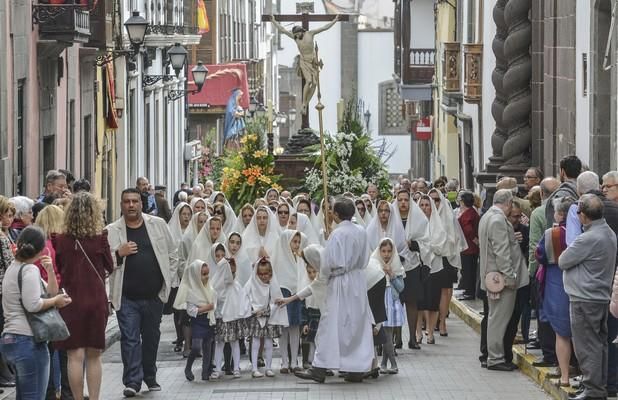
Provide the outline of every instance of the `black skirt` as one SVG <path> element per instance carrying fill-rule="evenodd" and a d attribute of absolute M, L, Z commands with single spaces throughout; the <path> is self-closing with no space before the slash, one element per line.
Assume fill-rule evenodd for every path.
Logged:
<path fill-rule="evenodd" d="M 409 271 L 407 271 L 404 280 L 404 290 L 400 294 L 400 301 L 405 304 L 406 303 L 417 303 L 423 300 L 424 292 L 424 286 L 422 282 L 421 270 L 422 266 L 421 265 Z"/>
<path fill-rule="evenodd" d="M 377 283 L 371 288 L 367 292 L 370 307 L 376 324 L 386 321 L 387 317 L 385 304 L 386 276 Z"/>
<path fill-rule="evenodd" d="M 443 256 L 443 269 L 435 274 L 433 275 L 437 275 L 436 279 L 438 284 L 440 288 L 449 289 L 453 289 L 453 284 L 457 282 L 458 278 L 458 269 L 450 264 L 447 259 Z"/>
<path fill-rule="evenodd" d="M 423 296 L 421 300 L 419 300 L 417 306 L 419 311 L 439 311 L 440 300 L 441 294 L 441 288 L 439 285 L 438 277 L 439 271 L 438 273 L 430 274 L 429 278 L 425 280 L 422 284 L 423 288 Z"/>

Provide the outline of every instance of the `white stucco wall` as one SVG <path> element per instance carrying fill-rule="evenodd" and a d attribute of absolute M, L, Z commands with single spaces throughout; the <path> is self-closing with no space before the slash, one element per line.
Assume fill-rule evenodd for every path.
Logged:
<path fill-rule="evenodd" d="M 416 0 L 411 3 L 411 48 L 434 48 L 435 38 L 434 15 L 434 4 L 433 0 Z"/>
<path fill-rule="evenodd" d="M 495 124 L 491 112 L 491 106 L 495 98 L 495 94 L 492 81 L 492 73 L 495 66 L 495 58 L 491 46 L 496 32 L 496 28 L 493 19 L 493 9 L 497 0 L 486 0 L 483 5 L 483 35 L 482 42 L 484 43 L 483 56 L 483 87 L 482 91 L 483 127 L 483 165 L 489 161 L 489 157 L 492 155 L 491 140 L 491 136 L 495 128 Z"/>
<path fill-rule="evenodd" d="M 379 82 L 391 80 L 393 71 L 394 53 L 393 32 L 359 32 L 358 71 L 359 98 L 364 101 L 367 109 L 371 112 L 371 116 L 369 129 L 372 136 L 376 139 L 386 139 L 390 144 L 394 154 L 387 164 L 390 173 L 407 173 L 411 165 L 410 161 L 411 153 L 411 143 L 409 135 L 399 135 L 381 136 L 378 129 L 379 121 Z"/>
<path fill-rule="evenodd" d="M 590 107 L 589 94 L 584 97 L 583 88 L 583 79 L 588 80 L 588 90 L 590 90 L 590 51 L 591 33 L 590 29 L 591 15 L 591 5 L 587 3 L 578 2 L 576 6 L 576 50 L 575 52 L 576 66 L 576 155 L 586 164 L 590 165 Z M 583 68 L 583 54 L 587 54 L 588 64 L 588 72 L 584 78 Z"/>

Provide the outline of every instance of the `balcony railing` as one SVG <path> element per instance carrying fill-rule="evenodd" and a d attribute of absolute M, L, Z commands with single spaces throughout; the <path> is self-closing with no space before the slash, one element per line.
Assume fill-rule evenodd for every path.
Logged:
<path fill-rule="evenodd" d="M 73 43 L 76 42 L 87 43 L 90 35 L 90 13 L 80 5 L 71 5 L 33 4 L 33 23 L 39 25 L 40 38 L 43 40 L 55 40 L 61 42 Z"/>
<path fill-rule="evenodd" d="M 428 84 L 432 82 L 435 71 L 435 49 L 427 48 L 418 48 L 416 49 L 410 49 L 410 63 L 408 75 L 405 84 Z"/>
<path fill-rule="evenodd" d="M 176 35 L 174 34 L 183 35 L 196 35 L 198 32 L 198 26 L 190 26 L 168 25 L 149 25 L 147 29 L 147 34 L 156 35 Z"/>

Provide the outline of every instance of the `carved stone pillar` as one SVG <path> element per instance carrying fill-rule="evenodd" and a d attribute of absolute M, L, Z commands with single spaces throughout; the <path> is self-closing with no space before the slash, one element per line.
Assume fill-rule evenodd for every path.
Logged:
<path fill-rule="evenodd" d="M 495 89 L 495 99 L 492 104 L 491 110 L 496 126 L 491 138 L 492 154 L 488 168 L 501 166 L 503 160 L 502 153 L 504 144 L 507 138 L 507 129 L 504 124 L 503 119 L 503 115 L 507 102 L 507 93 L 505 93 L 503 86 L 504 76 L 508 66 L 504 51 L 504 45 L 507 34 L 507 26 L 504 17 L 504 11 L 508 0 L 498 0 L 493 10 L 493 18 L 496 25 L 496 34 L 492 43 L 492 48 L 496 61 L 496 66 L 492 74 L 492 82 Z"/>
<path fill-rule="evenodd" d="M 504 163 L 501 169 L 506 170 L 515 170 L 526 169 L 530 164 L 530 148 L 532 139 L 530 121 L 532 109 L 531 83 L 532 75 L 532 61 L 530 53 L 532 42 L 532 27 L 529 17 L 533 0 L 509 0 L 504 10 L 504 20 L 508 27 L 508 32 L 504 45 L 504 54 L 508 62 L 508 68 L 504 75 L 503 89 L 508 95 L 507 105 L 504 109 L 502 121 L 508 132 L 508 136 L 502 147 L 502 155 Z"/>

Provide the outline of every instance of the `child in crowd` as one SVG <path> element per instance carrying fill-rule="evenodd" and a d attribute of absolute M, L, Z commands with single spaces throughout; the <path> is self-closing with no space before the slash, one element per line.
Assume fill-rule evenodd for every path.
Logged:
<path fill-rule="evenodd" d="M 305 237 L 300 232 L 293 230 L 285 230 L 281 235 L 277 244 L 272 260 L 272 264 L 280 286 L 282 295 L 287 298 L 297 291 L 300 274 L 304 274 L 305 264 L 303 260 L 299 255 L 306 241 Z M 297 300 L 286 303 L 288 322 L 288 326 L 283 328 L 279 343 L 281 351 L 281 368 L 280 373 L 285 374 L 292 372 L 296 372 L 302 370 L 298 365 L 298 351 L 300 343 L 300 326 L 302 322 L 303 310 L 303 306 L 302 301 Z M 290 351 L 288 359 L 288 344 Z"/>
<path fill-rule="evenodd" d="M 225 343 L 230 343 L 234 367 L 233 378 L 240 378 L 240 354 L 239 339 L 244 338 L 244 320 L 251 315 L 251 305 L 244 289 L 235 278 L 236 266 L 234 259 L 225 258 L 227 250 L 223 244 L 217 243 L 212 246 L 213 257 L 217 265 L 212 280 L 212 285 L 216 292 L 217 302 L 216 312 L 215 351 L 215 370 L 211 375 L 211 379 L 218 379 L 222 377 L 221 369 Z"/>
<path fill-rule="evenodd" d="M 282 328 L 288 326 L 287 308 L 275 306 L 275 302 L 282 299 L 281 290 L 274 274 L 272 265 L 267 257 L 261 257 L 256 264 L 251 278 L 245 287 L 250 299 L 252 308 L 252 315 L 247 320 L 247 335 L 252 338 L 251 358 L 252 362 L 252 378 L 261 378 L 265 375 L 258 370 L 258 354 L 261 338 L 264 338 L 264 354 L 266 370 L 264 374 L 268 377 L 275 377 L 272 368 L 272 360 L 273 346 L 272 339 L 280 337 Z"/>
<path fill-rule="evenodd" d="M 393 334 L 394 328 L 402 326 L 404 321 L 403 309 L 399 298 L 399 294 L 403 288 L 403 278 L 405 272 L 397 251 L 390 238 L 385 238 L 380 241 L 378 248 L 373 253 L 368 264 L 374 264 L 376 268 L 381 268 L 386 278 L 386 289 L 384 295 L 384 301 L 386 312 L 386 320 L 383 324 L 386 340 L 383 353 L 380 372 L 383 374 L 397 374 L 398 370 L 393 343 Z M 386 368 L 388 361 L 390 361 L 391 369 Z"/>
<path fill-rule="evenodd" d="M 211 372 L 211 352 L 215 331 L 215 304 L 216 298 L 214 290 L 209 282 L 210 270 L 209 266 L 201 260 L 194 260 L 186 269 L 183 275 L 175 301 L 174 308 L 178 310 L 185 309 L 190 318 L 190 322 L 192 330 L 192 345 L 185 368 L 185 376 L 188 381 L 194 381 L 192 370 L 193 363 L 200 353 L 203 355 L 202 362 L 202 380 L 208 380 Z"/>

